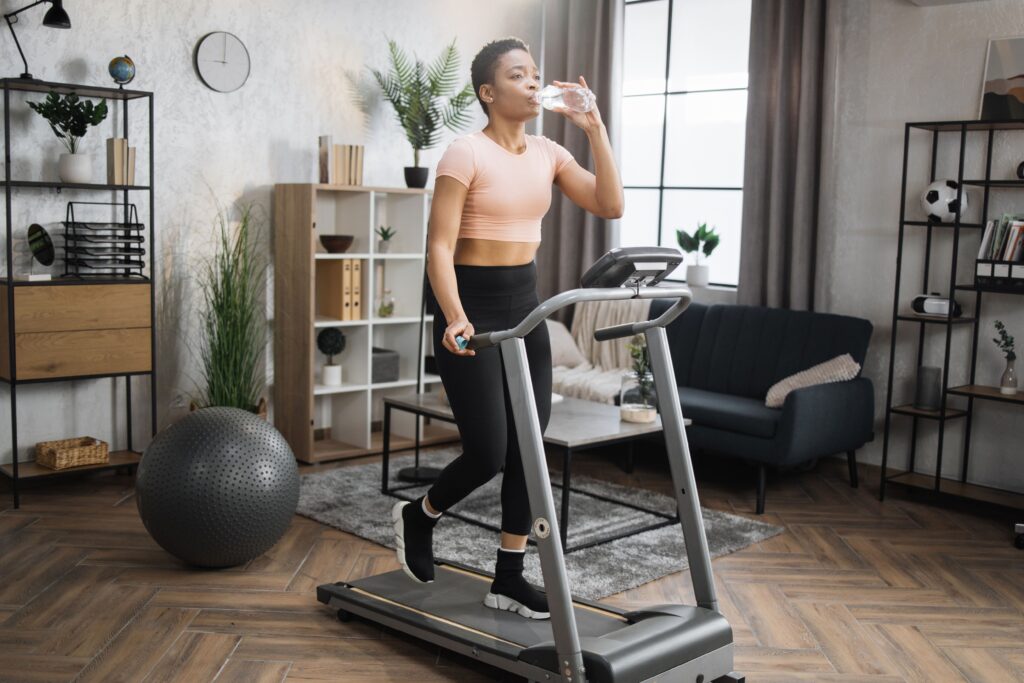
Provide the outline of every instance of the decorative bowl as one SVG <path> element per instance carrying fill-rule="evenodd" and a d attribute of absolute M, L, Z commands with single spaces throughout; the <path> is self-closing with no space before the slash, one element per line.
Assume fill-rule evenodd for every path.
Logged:
<path fill-rule="evenodd" d="M 344 253 L 350 248 L 354 240 L 354 235 L 321 235 L 320 238 L 321 243 L 328 252 L 333 253 Z"/>

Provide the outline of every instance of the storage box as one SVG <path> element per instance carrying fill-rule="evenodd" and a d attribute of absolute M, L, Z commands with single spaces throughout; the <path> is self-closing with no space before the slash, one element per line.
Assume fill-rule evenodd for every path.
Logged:
<path fill-rule="evenodd" d="M 62 440 L 39 442 L 36 446 L 36 455 L 35 459 L 37 464 L 56 470 L 87 465 L 104 464 L 109 462 L 108 443 L 94 438 L 89 436 Z"/>
<path fill-rule="evenodd" d="M 377 347 L 372 347 L 371 351 L 372 355 L 371 366 L 371 382 L 375 383 L 397 381 L 399 378 L 399 354 L 395 351 Z"/>

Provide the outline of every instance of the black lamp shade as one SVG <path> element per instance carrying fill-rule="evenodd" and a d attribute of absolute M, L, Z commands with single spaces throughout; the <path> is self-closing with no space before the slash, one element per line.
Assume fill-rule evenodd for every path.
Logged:
<path fill-rule="evenodd" d="M 47 27 L 56 28 L 71 29 L 71 24 L 70 19 L 67 13 L 62 6 L 62 0 L 52 0 L 52 7 L 46 13 L 43 19 L 43 25 Z"/>

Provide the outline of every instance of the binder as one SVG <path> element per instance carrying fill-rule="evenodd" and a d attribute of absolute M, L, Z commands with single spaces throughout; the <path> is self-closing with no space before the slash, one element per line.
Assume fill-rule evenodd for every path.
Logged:
<path fill-rule="evenodd" d="M 361 268 L 362 260 L 353 258 L 351 272 L 351 300 L 352 320 L 359 320 L 363 319 L 361 302 L 362 298 L 361 290 L 362 272 Z"/>
<path fill-rule="evenodd" d="M 352 265 L 353 259 L 342 259 L 342 282 L 341 286 L 342 290 L 342 320 L 352 320 Z"/>
<path fill-rule="evenodd" d="M 132 186 L 135 184 L 136 147 L 127 147 L 127 166 L 125 176 L 125 181 L 127 185 Z"/>
<path fill-rule="evenodd" d="M 127 140 L 123 138 L 113 137 L 107 139 L 107 183 L 114 185 L 122 185 L 126 183 L 125 172 L 127 149 Z"/>

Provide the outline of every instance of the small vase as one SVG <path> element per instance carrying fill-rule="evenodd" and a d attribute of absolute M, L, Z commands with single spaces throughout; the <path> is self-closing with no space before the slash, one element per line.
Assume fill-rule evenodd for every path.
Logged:
<path fill-rule="evenodd" d="M 338 365 L 328 364 L 323 366 L 322 371 L 322 384 L 329 386 L 340 386 L 342 383 L 342 366 Z"/>
<path fill-rule="evenodd" d="M 390 249 L 390 240 L 379 239 L 377 243 L 377 253 L 388 253 Z"/>
<path fill-rule="evenodd" d="M 692 265 L 687 266 L 686 277 L 687 285 L 704 287 L 708 286 L 709 280 L 709 270 L 707 265 Z"/>
<path fill-rule="evenodd" d="M 1018 391 L 1018 384 L 1015 369 L 1015 360 L 1007 359 L 1006 363 L 1006 367 L 1000 381 L 1000 393 L 1006 395 L 1015 395 Z"/>
<path fill-rule="evenodd" d="M 395 299 L 392 295 L 390 289 L 385 289 L 382 297 L 377 306 L 377 315 L 381 318 L 387 318 L 393 315 L 395 307 Z"/>
<path fill-rule="evenodd" d="M 408 188 L 423 188 L 426 186 L 429 174 L 429 168 L 415 166 L 413 167 L 404 167 L 404 172 L 406 183 Z"/>
<path fill-rule="evenodd" d="M 90 155 L 79 153 L 72 154 L 64 153 L 59 157 L 58 173 L 62 182 L 67 183 L 76 183 L 87 184 L 92 181 L 92 167 Z"/>
<path fill-rule="evenodd" d="M 645 372 L 642 377 L 635 372 L 631 371 L 623 374 L 620 387 L 620 416 L 623 421 L 637 423 L 649 423 L 655 420 L 657 413 L 657 397 L 652 372 Z"/>

